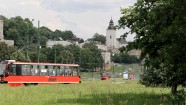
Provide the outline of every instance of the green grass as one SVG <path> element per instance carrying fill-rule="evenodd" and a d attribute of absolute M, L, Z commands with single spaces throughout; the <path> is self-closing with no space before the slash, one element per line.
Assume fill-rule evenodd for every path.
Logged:
<path fill-rule="evenodd" d="M 170 89 L 168 88 L 150 88 L 139 84 L 138 81 L 132 81 L 119 79 L 113 78 L 115 79 L 106 80 L 102 81 L 97 79 L 90 79 L 82 80 L 82 84 L 65 84 L 49 85 L 45 84 L 45 85 L 30 86 L 10 87 L 5 84 L 1 84 L 0 87 L 1 94 L 0 95 L 0 105 L 171 105 L 170 98 L 168 94 L 170 93 Z"/>

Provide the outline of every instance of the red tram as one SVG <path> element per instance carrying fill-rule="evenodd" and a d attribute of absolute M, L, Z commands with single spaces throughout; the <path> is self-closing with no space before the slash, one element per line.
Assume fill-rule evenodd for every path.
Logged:
<path fill-rule="evenodd" d="M 0 67 L 0 83 L 6 83 L 11 86 L 19 86 L 25 84 L 23 85 L 35 84 L 33 85 L 40 84 L 48 84 L 67 83 L 79 83 L 81 82 L 79 74 L 79 65 L 77 64 L 69 64 L 51 63 L 40 63 L 22 62 L 17 62 L 12 60 L 9 60 L 1 62 Z"/>

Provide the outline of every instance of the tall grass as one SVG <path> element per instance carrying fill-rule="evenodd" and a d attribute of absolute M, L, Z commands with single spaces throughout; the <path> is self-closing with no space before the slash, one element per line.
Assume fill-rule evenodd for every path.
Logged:
<path fill-rule="evenodd" d="M 96 79 L 92 80 L 90 79 L 88 80 L 83 80 L 81 84 L 63 84 L 49 85 L 45 84 L 45 85 L 30 86 L 10 87 L 4 84 L 0 85 L 0 105 L 171 105 L 169 94 L 170 90 L 169 88 L 151 88 L 143 86 L 139 84 L 138 85 L 138 81 L 133 81 L 118 79 L 112 79 L 103 81 Z"/>

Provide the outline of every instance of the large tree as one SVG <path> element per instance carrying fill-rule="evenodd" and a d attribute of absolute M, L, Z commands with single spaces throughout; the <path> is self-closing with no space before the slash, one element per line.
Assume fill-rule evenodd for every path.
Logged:
<path fill-rule="evenodd" d="M 106 42 L 106 37 L 103 35 L 96 33 L 92 36 L 94 37 L 87 40 L 92 41 L 96 41 L 102 44 L 105 44 Z"/>
<path fill-rule="evenodd" d="M 186 13 L 185 15 L 186 7 L 186 0 L 137 0 L 137 3 L 132 6 L 128 8 L 122 9 L 121 11 L 123 15 L 120 19 L 119 22 L 120 27 L 127 27 L 131 29 L 128 33 L 135 33 L 136 35 L 134 42 L 129 43 L 128 48 L 131 49 L 141 49 L 141 58 L 145 60 L 145 68 L 143 76 L 141 81 L 144 85 L 151 86 L 155 86 L 159 85 L 170 86 L 173 94 L 177 94 L 177 86 L 186 84 Z"/>
<path fill-rule="evenodd" d="M 94 42 L 89 42 L 91 43 L 85 43 L 83 46 L 83 48 L 88 49 L 88 50 L 84 50 L 82 51 L 87 51 L 87 53 L 89 53 L 89 51 L 89 49 L 91 53 L 89 54 L 84 54 L 87 55 L 88 55 L 88 56 L 90 60 L 88 61 L 84 60 L 86 64 L 87 63 L 91 64 L 91 68 L 97 69 L 95 68 L 98 67 L 102 67 L 104 62 L 103 58 L 101 54 L 101 50 L 99 50 Z M 81 56 L 84 56 L 82 53 Z M 83 63 L 83 60 L 82 61 Z"/>

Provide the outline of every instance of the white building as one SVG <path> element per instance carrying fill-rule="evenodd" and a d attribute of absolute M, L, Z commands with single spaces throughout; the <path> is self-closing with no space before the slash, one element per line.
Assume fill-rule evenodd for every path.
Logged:
<path fill-rule="evenodd" d="M 53 47 L 55 45 L 61 45 L 66 46 L 72 44 L 71 42 L 65 41 L 56 41 L 48 40 L 46 44 L 47 47 Z"/>
<path fill-rule="evenodd" d="M 116 44 L 117 46 L 116 41 L 116 28 L 115 28 L 113 20 L 111 19 L 109 23 L 109 25 L 106 31 L 106 44 L 109 49 L 112 49 L 117 48 Z"/>

